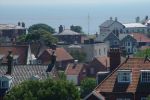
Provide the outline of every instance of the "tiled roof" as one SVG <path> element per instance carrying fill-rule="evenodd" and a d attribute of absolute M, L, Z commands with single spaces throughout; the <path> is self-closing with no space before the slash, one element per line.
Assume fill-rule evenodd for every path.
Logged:
<path fill-rule="evenodd" d="M 102 56 L 98 57 L 95 58 L 95 59 L 100 62 L 103 66 L 108 67 L 110 67 L 110 61 L 109 57 L 105 56 L 100 57 Z"/>
<path fill-rule="evenodd" d="M 46 79 L 48 74 L 47 75 L 46 70 L 48 66 L 46 65 L 15 65 L 17 66 L 13 66 L 13 68 L 11 76 L 13 79 L 12 81 L 14 82 L 12 84 L 13 86 L 18 84 L 22 82 L 23 81 L 28 80 L 32 77 L 35 76 L 36 78 L 37 74 L 40 78 L 41 79 Z M 4 75 L 5 74 L 7 70 L 7 66 L 2 66 L 1 64 L 0 69 L 0 76 Z"/>
<path fill-rule="evenodd" d="M 4 30 L 15 29 L 25 29 L 25 28 L 17 25 L 11 24 L 0 24 L 0 30 Z"/>
<path fill-rule="evenodd" d="M 137 42 L 150 42 L 150 38 L 148 38 L 145 34 L 139 33 L 131 33 L 131 36 L 135 37 L 133 38 L 137 40 Z"/>
<path fill-rule="evenodd" d="M 146 27 L 146 26 L 140 23 L 130 23 L 126 24 L 122 24 L 127 28 L 131 28 L 138 27 L 138 28 L 142 27 Z"/>
<path fill-rule="evenodd" d="M 3 59 L 2 63 L 6 63 L 6 56 L 8 55 L 8 51 L 12 50 L 10 51 L 12 51 L 12 55 L 15 57 L 16 56 L 17 57 L 18 55 L 18 64 L 26 64 L 27 60 L 28 46 L 0 46 L 0 55 L 2 56 L 3 54 Z"/>
<path fill-rule="evenodd" d="M 147 84 L 142 84 L 140 81 L 140 71 L 143 70 L 150 70 L 150 62 L 148 60 L 145 62 L 144 63 L 145 58 L 129 58 L 129 59 L 116 68 L 113 72 L 108 75 L 109 76 L 105 78 L 95 89 L 95 91 L 102 92 L 133 92 L 131 93 L 140 92 L 146 92 L 150 90 L 150 86 Z M 131 79 L 132 81 L 128 84 L 119 84 L 117 81 L 117 71 L 119 70 L 131 70 L 132 74 L 132 79 Z"/>
<path fill-rule="evenodd" d="M 72 64 L 68 64 L 68 65 L 65 72 L 67 76 L 68 75 L 79 75 L 80 71 L 81 72 L 85 65 L 80 63 L 81 64 L 75 64 L 77 65 Z"/>
<path fill-rule="evenodd" d="M 63 48 L 56 48 L 56 61 L 61 61 L 68 60 L 72 60 L 74 58 Z M 52 49 L 46 49 L 46 50 L 51 56 L 52 52 Z"/>

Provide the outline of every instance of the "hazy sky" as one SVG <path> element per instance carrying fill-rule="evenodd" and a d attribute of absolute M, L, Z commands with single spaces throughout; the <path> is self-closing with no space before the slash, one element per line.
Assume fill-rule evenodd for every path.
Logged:
<path fill-rule="evenodd" d="M 96 4 L 96 5 L 101 4 L 117 4 L 115 3 L 120 4 L 128 4 L 132 3 L 135 4 L 144 2 L 145 3 L 150 3 L 150 0 L 0 0 L 0 5 L 19 5 L 17 6 L 22 5 L 69 5 L 67 4 L 71 5 L 69 4 L 73 5 L 71 4 L 87 5 L 91 5 Z"/>
<path fill-rule="evenodd" d="M 103 22 L 111 17 L 116 18 L 114 17 L 118 17 L 118 20 L 123 23 L 134 22 L 135 22 L 135 17 L 140 16 L 142 20 L 146 15 L 150 16 L 150 10 L 149 3 L 150 5 L 150 0 L 0 0 L 0 23 L 11 23 L 15 24 L 19 21 L 21 21 L 25 22 L 27 27 L 33 24 L 40 23 L 44 23 L 50 25 L 56 29 L 58 29 L 58 26 L 61 24 L 69 28 L 70 25 L 78 25 L 82 26 L 84 31 L 87 32 L 88 24 L 88 13 L 90 16 L 90 32 L 94 33 L 98 31 L 100 31 L 99 30 L 98 26 Z"/>

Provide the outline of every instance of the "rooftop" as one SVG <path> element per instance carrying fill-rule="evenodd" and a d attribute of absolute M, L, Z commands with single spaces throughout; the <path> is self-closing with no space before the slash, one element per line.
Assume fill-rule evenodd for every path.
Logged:
<path fill-rule="evenodd" d="M 148 27 L 140 23 L 128 23 L 126 24 L 122 24 L 127 28 L 132 28 L 136 27 L 140 28 L 141 26 L 141 28 L 145 27 L 143 28 Z"/>
<path fill-rule="evenodd" d="M 41 78 L 39 79 L 46 79 L 47 77 L 47 75 L 46 70 L 48 66 L 46 65 L 15 65 L 17 66 L 13 66 L 13 68 L 11 76 L 13 79 L 12 78 L 13 83 L 12 84 L 13 86 L 18 84 L 26 80 L 28 80 L 34 76 L 38 76 L 37 75 Z M 0 66 L 0 76 L 6 75 L 5 74 L 7 70 L 7 66 Z"/>
<path fill-rule="evenodd" d="M 0 24 L 0 30 L 4 30 L 17 29 L 26 29 L 24 27 L 12 24 Z"/>
<path fill-rule="evenodd" d="M 150 87 L 146 85 L 141 84 L 140 79 L 140 71 L 143 70 L 150 70 L 150 63 L 147 59 L 145 62 L 145 58 L 129 58 L 129 59 L 116 68 L 113 72 L 108 75 L 109 76 L 105 78 L 95 89 L 95 91 L 104 92 L 128 92 L 132 93 L 139 92 L 144 92 L 149 91 Z M 121 70 L 130 70 L 132 73 L 132 79 L 131 79 L 132 81 L 128 84 L 120 84 L 116 81 L 117 79 L 117 74 L 118 76 L 117 72 Z"/>
<path fill-rule="evenodd" d="M 81 33 L 78 33 L 73 31 L 69 29 L 64 29 L 66 30 L 62 30 L 64 31 L 60 33 L 56 33 L 53 35 L 81 35 Z"/>

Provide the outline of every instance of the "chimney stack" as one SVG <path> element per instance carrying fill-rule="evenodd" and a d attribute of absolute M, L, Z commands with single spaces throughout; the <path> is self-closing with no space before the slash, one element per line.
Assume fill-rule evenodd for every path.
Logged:
<path fill-rule="evenodd" d="M 140 17 L 138 17 L 140 16 L 136 17 L 136 23 L 139 23 L 140 21 Z"/>
<path fill-rule="evenodd" d="M 18 22 L 18 26 L 22 25 L 20 24 L 22 23 Z"/>
<path fill-rule="evenodd" d="M 111 48 L 109 52 L 110 62 L 110 71 L 112 71 L 120 65 L 121 61 L 121 56 L 120 49 L 118 48 Z"/>
<path fill-rule="evenodd" d="M 73 68 L 75 68 L 78 63 L 78 60 L 74 60 L 74 63 Z"/>
<path fill-rule="evenodd" d="M 59 28 L 59 33 L 63 32 L 63 30 L 64 30 L 62 25 L 60 25 Z"/>
<path fill-rule="evenodd" d="M 112 20 L 112 17 L 110 17 L 110 20 Z"/>
<path fill-rule="evenodd" d="M 26 28 L 25 27 L 25 23 L 23 22 L 22 22 L 22 27 Z"/>
<path fill-rule="evenodd" d="M 117 17 L 115 17 L 115 21 L 118 21 Z"/>
<path fill-rule="evenodd" d="M 6 74 L 7 74 L 11 75 L 12 71 L 13 60 L 12 51 L 8 51 L 7 62 L 7 70 Z"/>

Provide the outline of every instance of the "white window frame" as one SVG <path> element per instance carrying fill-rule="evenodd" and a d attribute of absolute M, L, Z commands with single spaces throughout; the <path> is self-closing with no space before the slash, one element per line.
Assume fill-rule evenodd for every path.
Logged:
<path fill-rule="evenodd" d="M 141 82 L 144 83 L 150 83 L 150 70 L 141 70 Z M 145 80 L 143 77 L 143 73 L 146 73 L 148 75 Z"/>
<path fill-rule="evenodd" d="M 132 75 L 131 70 L 118 70 L 118 82 L 121 83 L 130 83 L 132 80 Z M 125 81 L 125 79 L 126 79 L 126 80 Z"/>
<path fill-rule="evenodd" d="M 8 81 L 1 81 L 1 87 L 4 88 L 8 88 Z M 4 86 L 2 85 L 4 82 Z"/>

